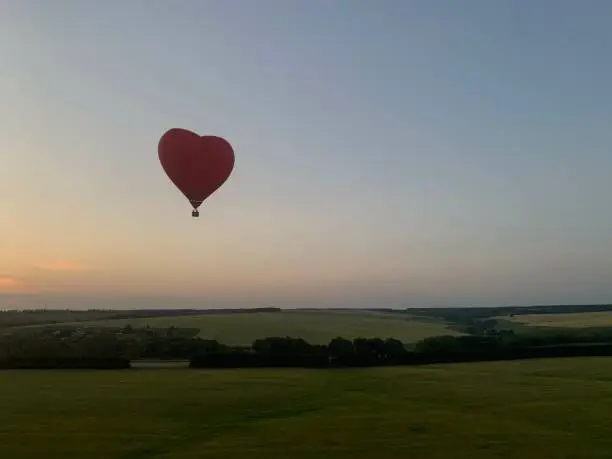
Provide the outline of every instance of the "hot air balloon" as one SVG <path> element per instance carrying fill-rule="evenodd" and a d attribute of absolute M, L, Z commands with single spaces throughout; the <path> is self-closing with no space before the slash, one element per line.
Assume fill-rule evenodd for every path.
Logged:
<path fill-rule="evenodd" d="M 229 177 L 234 167 L 235 158 L 233 149 L 227 140 L 217 136 L 209 135 L 201 136 L 185 129 L 173 128 L 163 134 L 159 141 L 158 148 L 158 154 L 162 167 L 171 181 L 189 201 L 193 208 L 192 217 L 199 217 L 198 209 L 202 202 L 224 184 Z"/>

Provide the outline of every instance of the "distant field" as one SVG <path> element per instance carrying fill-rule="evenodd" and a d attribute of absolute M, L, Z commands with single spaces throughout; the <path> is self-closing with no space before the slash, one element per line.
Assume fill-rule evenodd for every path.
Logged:
<path fill-rule="evenodd" d="M 612 367 L 610 359 L 592 358 L 414 367 L 320 371 L 296 370 L 249 370 L 199 371 L 186 369 L 105 371 L 32 371 L 0 372 L 0 458 L 51 457 L 81 459 L 268 459 L 273 458 L 326 459 L 396 459 L 400 457 L 438 459 L 541 458 L 570 458 L 609 459 L 612 448 Z"/>
<path fill-rule="evenodd" d="M 519 315 L 512 317 L 504 317 L 504 319 L 527 325 L 533 326 L 583 328 L 590 327 L 599 327 L 612 326 L 612 312 L 586 312 L 584 313 L 552 314 Z"/>
<path fill-rule="evenodd" d="M 288 336 L 302 338 L 314 344 L 323 344 L 338 336 L 342 336 L 350 339 L 358 337 L 393 337 L 409 343 L 431 336 L 446 334 L 457 335 L 458 333 L 448 329 L 445 323 L 429 319 L 413 318 L 404 314 L 378 314 L 370 312 L 320 311 L 286 311 L 271 313 L 211 315 L 102 320 L 77 324 L 81 326 L 122 326 L 129 324 L 135 327 L 170 327 L 201 328 L 200 337 L 217 340 L 227 345 L 250 345 L 255 339 L 270 336 Z"/>

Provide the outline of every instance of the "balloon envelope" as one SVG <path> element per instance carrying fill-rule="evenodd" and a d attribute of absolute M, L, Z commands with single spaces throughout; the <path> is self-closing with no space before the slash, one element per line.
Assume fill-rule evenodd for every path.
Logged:
<path fill-rule="evenodd" d="M 177 128 L 172 128 L 161 136 L 158 146 L 158 156 L 164 170 L 172 182 L 185 196 L 190 202 L 195 210 L 229 178 L 234 166 L 234 152 L 229 142 L 218 136 L 201 136 L 185 129 Z"/>

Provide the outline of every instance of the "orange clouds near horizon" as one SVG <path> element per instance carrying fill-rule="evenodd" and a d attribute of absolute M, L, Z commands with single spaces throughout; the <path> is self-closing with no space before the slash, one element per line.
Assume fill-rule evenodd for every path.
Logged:
<path fill-rule="evenodd" d="M 43 263 L 39 263 L 32 265 L 36 268 L 49 271 L 61 272 L 62 271 L 86 271 L 91 269 L 84 265 L 75 262 L 67 261 L 60 261 L 58 262 Z"/>
<path fill-rule="evenodd" d="M 16 277 L 8 275 L 0 275 L 0 293 L 4 292 L 15 293 L 21 293 L 29 291 L 26 284 L 20 279 Z"/>
<path fill-rule="evenodd" d="M 11 288 L 16 286 L 19 285 L 19 281 L 15 278 L 11 276 L 0 276 L 0 288 L 4 289 L 7 288 Z"/>

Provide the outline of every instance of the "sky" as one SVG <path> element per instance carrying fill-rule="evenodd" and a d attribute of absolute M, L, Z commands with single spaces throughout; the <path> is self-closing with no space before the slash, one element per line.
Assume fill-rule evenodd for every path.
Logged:
<path fill-rule="evenodd" d="M 612 88 L 612 27 L 612 3 L 607 0 L 471 0 L 460 2 L 453 0 L 232 0 L 104 0 L 4 0 L 0 5 L 0 273 L 0 308 L 27 307 L 413 307 L 595 303 L 612 302 Z M 157 156 L 157 142 L 173 126 L 225 137 L 235 149 L 236 166 L 229 180 L 200 207 L 200 219 L 192 219 L 190 205 L 164 174 Z"/>

